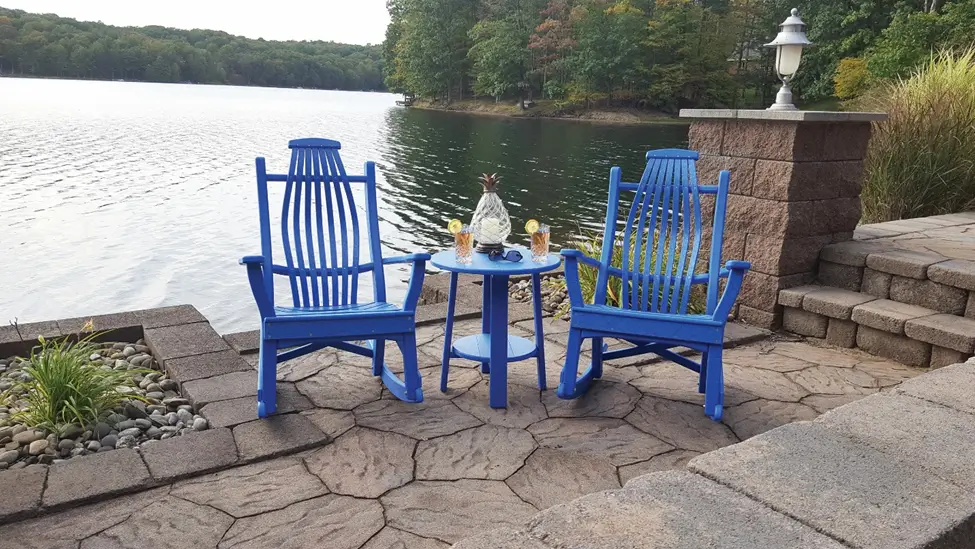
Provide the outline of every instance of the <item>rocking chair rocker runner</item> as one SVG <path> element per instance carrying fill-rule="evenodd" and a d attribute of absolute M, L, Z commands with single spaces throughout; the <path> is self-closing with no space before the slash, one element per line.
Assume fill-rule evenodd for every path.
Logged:
<path fill-rule="evenodd" d="M 329 346 L 371 358 L 373 375 L 379 376 L 393 395 L 407 402 L 423 401 L 417 358 L 414 315 L 423 281 L 425 263 L 431 256 L 425 253 L 383 259 L 380 246 L 374 162 L 366 162 L 363 176 L 347 175 L 339 155 L 340 142 L 323 139 L 298 139 L 288 143 L 292 152 L 288 174 L 267 174 L 264 157 L 256 159 L 262 252 L 260 256 L 245 256 L 240 263 L 246 266 L 250 285 L 261 316 L 261 332 L 258 385 L 258 416 L 266 417 L 276 412 L 276 374 L 277 364 Z M 412 273 L 403 307 L 387 303 L 383 265 L 413 262 Z M 284 188 L 281 231 L 284 264 L 273 262 L 268 190 L 269 182 L 281 183 Z M 404 372 L 402 380 L 384 364 L 385 340 L 395 341 L 404 357 Z M 285 275 L 290 288 L 293 307 L 275 306 L 273 275 Z M 372 272 L 374 302 L 358 303 L 358 276 Z M 364 184 L 365 208 L 357 208 L 352 190 L 352 184 Z M 364 261 L 360 253 L 360 230 L 367 230 L 369 261 Z M 366 340 L 367 346 L 350 343 Z M 364 213 L 364 226 L 360 226 L 360 215 Z"/>
<path fill-rule="evenodd" d="M 602 373 L 603 361 L 651 352 L 699 373 L 698 391 L 704 394 L 704 413 L 716 421 L 722 417 L 724 393 L 722 358 L 724 328 L 750 263 L 742 261 L 728 261 L 722 270 L 720 266 L 725 214 L 730 180 L 729 171 L 721 171 L 717 186 L 698 185 L 695 168 L 697 152 L 673 149 L 650 151 L 647 155 L 648 163 L 639 183 L 622 182 L 620 167 L 611 168 L 608 205 L 601 258 L 595 261 L 578 250 L 563 250 L 566 280 L 571 306 L 571 317 L 566 362 L 561 374 L 558 397 L 570 399 L 580 397 Z M 705 273 L 695 274 L 702 241 L 702 195 L 714 195 L 714 212 L 709 262 Z M 599 271 L 593 304 L 584 304 L 578 271 L 580 263 Z M 703 314 L 691 314 L 689 307 L 693 286 L 706 284 L 706 307 Z M 577 373 L 582 340 L 592 338 L 592 363 L 581 375 Z M 620 278 L 618 305 L 607 304 L 607 289 L 610 277 Z M 700 364 L 671 350 L 675 346 L 689 347 L 703 353 Z M 631 343 L 632 347 L 610 351 L 603 341 L 607 336 Z M 621 241 L 616 232 L 620 207 L 628 210 Z M 611 264 L 616 243 L 622 246 L 622 266 L 618 267 Z M 719 282 L 726 279 L 723 294 L 719 297 Z"/>

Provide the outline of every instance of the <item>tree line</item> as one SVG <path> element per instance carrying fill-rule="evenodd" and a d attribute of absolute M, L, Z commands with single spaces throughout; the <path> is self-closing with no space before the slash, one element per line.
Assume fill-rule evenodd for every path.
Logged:
<path fill-rule="evenodd" d="M 447 102 L 474 96 L 497 98 L 542 97 L 576 103 L 632 106 L 671 111 L 685 107 L 752 107 L 769 104 L 778 85 L 773 71 L 774 51 L 762 46 L 773 38 L 797 0 L 387 0 L 391 18 L 383 48 L 386 85 L 391 90 Z M 973 40 L 975 0 L 819 0 L 798 5 L 815 47 L 808 49 L 793 87 L 798 95 L 808 101 L 833 97 L 841 60 L 854 61 L 863 71 L 887 78 L 907 73 L 940 46 L 959 47 Z M 869 86 L 870 78 L 855 76 L 857 86 Z"/>
<path fill-rule="evenodd" d="M 118 27 L 95 22 L 84 22 L 49 14 L 35 14 L 0 7 L 0 74 L 14 74 L 91 79 L 118 79 L 157 82 L 179 82 L 353 90 L 385 90 L 382 73 L 382 52 L 380 46 L 362 46 L 320 41 L 270 41 L 250 39 L 212 30 L 182 30 L 157 26 L 139 27 Z"/>

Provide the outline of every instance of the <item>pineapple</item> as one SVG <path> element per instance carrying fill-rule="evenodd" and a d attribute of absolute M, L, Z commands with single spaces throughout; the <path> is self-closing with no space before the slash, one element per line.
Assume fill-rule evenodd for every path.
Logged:
<path fill-rule="evenodd" d="M 500 183 L 501 177 L 496 174 L 488 174 L 484 173 L 479 179 L 479 182 L 482 184 L 484 193 L 493 193 L 497 192 L 497 188 Z"/>
<path fill-rule="evenodd" d="M 471 226 L 478 244 L 478 251 L 485 251 L 489 249 L 502 249 L 505 240 L 511 231 L 510 217 L 497 192 L 501 177 L 496 174 L 485 174 L 478 178 L 483 187 L 483 192 L 471 222 Z"/>

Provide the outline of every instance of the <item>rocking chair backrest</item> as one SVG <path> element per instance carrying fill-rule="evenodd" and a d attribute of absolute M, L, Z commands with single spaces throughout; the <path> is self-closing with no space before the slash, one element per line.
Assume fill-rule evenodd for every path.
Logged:
<path fill-rule="evenodd" d="M 379 236 L 374 163 L 366 162 L 365 176 L 351 176 L 347 174 L 339 154 L 340 142 L 313 138 L 292 140 L 288 143 L 292 152 L 288 174 L 267 174 L 264 157 L 256 159 L 264 276 L 269 295 L 273 296 L 273 274 L 288 276 L 294 307 L 300 308 L 357 304 L 358 280 L 360 273 L 373 271 L 375 301 L 385 302 L 385 290 Z M 268 193 L 268 182 L 283 182 L 285 186 L 281 217 L 281 239 L 284 264 L 273 262 Z M 361 223 L 352 190 L 352 184 L 365 184 L 367 228 Z M 371 262 L 363 262 L 360 247 L 360 232 L 364 230 L 368 231 Z"/>
<path fill-rule="evenodd" d="M 622 246 L 622 266 L 616 273 L 622 278 L 619 300 L 621 308 L 667 314 L 687 314 L 693 284 L 707 282 L 707 314 L 711 314 L 717 305 L 722 233 L 729 179 L 729 172 L 722 172 L 717 186 L 698 185 L 695 167 L 698 152 L 678 149 L 666 149 L 647 152 L 648 162 L 639 183 L 622 182 L 620 168 L 614 167 L 611 172 L 608 206 L 601 262 L 610 267 L 616 243 Z M 694 277 L 702 242 L 702 210 L 701 195 L 716 195 L 711 251 L 708 273 Z M 605 304 L 610 269 L 601 269 L 594 303 Z M 621 241 L 617 233 L 617 223 L 622 211 L 626 216 Z M 632 202 L 628 202 L 629 194 L 621 198 L 621 191 L 633 192 Z"/>

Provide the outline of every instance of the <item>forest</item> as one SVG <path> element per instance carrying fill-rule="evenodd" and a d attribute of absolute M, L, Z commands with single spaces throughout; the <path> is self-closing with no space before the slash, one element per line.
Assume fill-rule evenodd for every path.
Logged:
<path fill-rule="evenodd" d="M 195 83 L 353 90 L 383 90 L 382 51 L 379 46 L 362 46 L 320 41 L 270 41 L 250 39 L 214 30 L 183 30 L 153 26 L 135 28 L 111 26 L 96 22 L 84 22 L 49 14 L 35 14 L 0 7 L 0 74 L 89 79 Z"/>
<path fill-rule="evenodd" d="M 577 104 L 628 106 L 671 112 L 687 107 L 754 107 L 770 105 L 778 84 L 772 69 L 775 51 L 765 48 L 793 7 L 798 7 L 814 46 L 807 51 L 794 84 L 794 91 L 804 104 L 832 98 L 850 99 L 864 92 L 873 82 L 907 75 L 940 48 L 965 48 L 975 40 L 975 0 L 811 0 L 802 4 L 792 0 L 388 0 L 391 21 L 383 47 L 386 83 L 390 90 L 444 102 L 474 97 L 501 99 L 542 98 Z"/>

